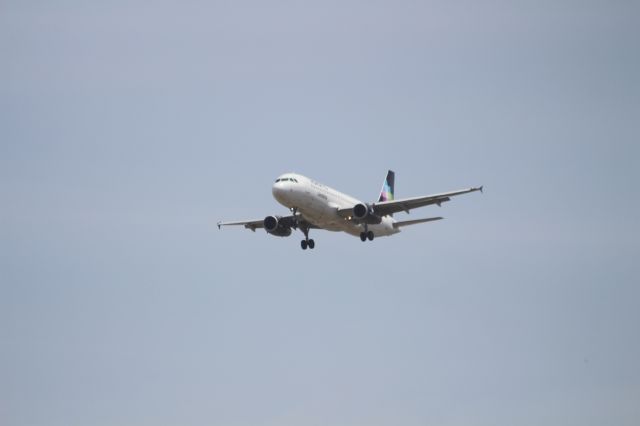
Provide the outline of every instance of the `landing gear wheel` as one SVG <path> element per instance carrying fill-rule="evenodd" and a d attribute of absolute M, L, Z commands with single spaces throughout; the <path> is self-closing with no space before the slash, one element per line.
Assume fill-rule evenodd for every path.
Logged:
<path fill-rule="evenodd" d="M 366 236 L 369 241 L 373 241 L 374 237 L 374 235 L 372 231 L 368 231 L 366 235 Z"/>
<path fill-rule="evenodd" d="M 313 239 L 309 239 L 309 232 L 310 226 L 303 222 L 303 225 L 299 227 L 304 234 L 305 238 L 305 239 L 301 241 L 301 246 L 303 250 L 310 249 L 314 249 L 315 245 L 315 241 Z"/>
<path fill-rule="evenodd" d="M 363 231 L 360 235 L 360 238 L 362 242 L 365 242 L 367 238 L 367 234 L 364 232 Z"/>

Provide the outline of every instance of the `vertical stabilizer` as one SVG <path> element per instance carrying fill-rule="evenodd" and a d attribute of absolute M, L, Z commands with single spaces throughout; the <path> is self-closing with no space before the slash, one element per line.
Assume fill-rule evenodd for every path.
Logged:
<path fill-rule="evenodd" d="M 381 191 L 379 197 L 378 202 L 389 201 L 394 200 L 394 193 L 395 175 L 395 171 L 389 170 L 386 177 L 385 181 L 383 183 Z"/>

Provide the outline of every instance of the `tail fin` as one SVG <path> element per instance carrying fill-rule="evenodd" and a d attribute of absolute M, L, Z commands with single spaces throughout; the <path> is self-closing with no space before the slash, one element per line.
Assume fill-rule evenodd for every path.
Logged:
<path fill-rule="evenodd" d="M 394 193 L 395 175 L 395 171 L 389 170 L 387 174 L 386 178 L 383 184 L 378 201 L 380 202 L 385 201 L 389 201 L 394 200 Z"/>

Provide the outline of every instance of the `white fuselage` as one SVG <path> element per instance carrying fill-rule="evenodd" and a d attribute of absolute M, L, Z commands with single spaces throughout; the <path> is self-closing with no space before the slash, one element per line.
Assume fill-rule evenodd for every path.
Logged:
<path fill-rule="evenodd" d="M 309 222 L 321 228 L 331 231 L 342 231 L 358 237 L 365 229 L 365 225 L 345 218 L 338 214 L 338 208 L 350 208 L 357 204 L 362 203 L 361 201 L 318 182 L 301 175 L 293 173 L 288 173 L 279 177 L 273 186 L 272 191 L 274 198 L 281 204 L 291 209 L 295 209 Z M 380 224 L 369 224 L 367 229 L 374 232 L 375 237 L 391 235 L 401 231 L 392 225 L 396 222 L 391 216 L 383 216 Z"/>

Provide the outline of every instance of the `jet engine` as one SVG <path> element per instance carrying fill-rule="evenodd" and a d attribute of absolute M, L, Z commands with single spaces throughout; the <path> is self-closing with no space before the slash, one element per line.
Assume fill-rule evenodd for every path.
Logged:
<path fill-rule="evenodd" d="M 368 224 L 378 224 L 382 222 L 382 218 L 374 214 L 371 206 L 363 203 L 358 203 L 353 208 L 353 217 L 359 221 L 364 222 Z"/>
<path fill-rule="evenodd" d="M 292 231 L 291 227 L 282 223 L 281 218 L 276 216 L 267 216 L 264 220 L 263 224 L 266 231 L 270 234 L 276 236 L 282 237 L 286 237 L 291 235 Z"/>

